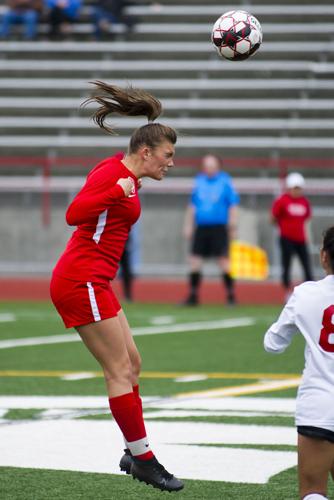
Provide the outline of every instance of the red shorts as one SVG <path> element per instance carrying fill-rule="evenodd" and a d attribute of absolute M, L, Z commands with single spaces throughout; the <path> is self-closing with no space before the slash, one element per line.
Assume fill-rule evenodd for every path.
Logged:
<path fill-rule="evenodd" d="M 116 316 L 121 307 L 112 289 L 109 281 L 94 283 L 96 282 L 87 282 L 73 281 L 53 274 L 50 287 L 51 298 L 66 327 L 68 328 L 87 324 Z"/>

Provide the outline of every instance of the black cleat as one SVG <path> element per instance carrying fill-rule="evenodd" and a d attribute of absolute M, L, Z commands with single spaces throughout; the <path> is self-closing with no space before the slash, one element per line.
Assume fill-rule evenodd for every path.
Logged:
<path fill-rule="evenodd" d="M 157 460 L 155 457 L 151 459 L 146 461 L 140 460 L 134 458 L 131 468 L 131 473 L 134 479 L 136 479 L 161 490 L 162 491 L 170 491 L 168 492 L 177 491 L 183 489 L 184 485 L 181 481 L 168 472 L 166 470 Z"/>
<path fill-rule="evenodd" d="M 126 474 L 130 474 L 131 472 L 131 466 L 133 462 L 133 457 L 129 449 L 125 449 L 124 452 L 125 452 L 120 461 L 119 466 L 121 471 L 126 472 Z"/>

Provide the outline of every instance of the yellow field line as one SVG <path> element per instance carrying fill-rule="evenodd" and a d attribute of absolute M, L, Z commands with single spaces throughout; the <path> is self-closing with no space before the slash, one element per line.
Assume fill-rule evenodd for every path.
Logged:
<path fill-rule="evenodd" d="M 220 397 L 237 396 L 262 392 L 269 392 L 287 389 L 296 387 L 300 384 L 301 377 L 291 378 L 289 380 L 260 382 L 253 384 L 247 384 L 239 386 L 234 386 L 218 388 L 207 390 L 193 392 L 179 393 L 174 397 L 178 398 L 186 398 L 184 397 L 199 398 L 207 397 L 211 398 Z"/>
<path fill-rule="evenodd" d="M 300 377 L 298 374 L 259 373 L 242 373 L 212 372 L 169 372 L 145 371 L 141 373 L 141 378 L 154 379 L 171 379 L 195 375 L 200 375 L 210 379 L 253 379 L 282 380 Z M 88 373 L 96 377 L 101 377 L 104 375 L 99 371 L 89 371 L 84 370 L 80 371 L 39 370 L 0 370 L 0 377 L 62 377 L 68 375 L 73 375 L 83 373 L 81 372 Z"/>

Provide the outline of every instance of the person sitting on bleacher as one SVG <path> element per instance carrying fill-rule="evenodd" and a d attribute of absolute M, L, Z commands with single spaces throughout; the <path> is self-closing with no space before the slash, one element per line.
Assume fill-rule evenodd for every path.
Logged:
<path fill-rule="evenodd" d="M 125 0 L 97 0 L 93 8 L 94 34 L 95 38 L 98 40 L 105 37 L 110 38 L 114 36 L 110 32 L 110 26 L 114 24 L 123 23 L 125 26 L 127 33 L 131 32 L 135 23 L 135 18 L 124 13 L 125 7 L 130 3 Z"/>
<path fill-rule="evenodd" d="M 77 20 L 81 6 L 81 0 L 44 0 L 47 11 L 47 17 L 49 24 L 49 38 L 54 39 L 65 38 L 71 33 L 71 24 Z"/>
<path fill-rule="evenodd" d="M 23 38 L 26 40 L 33 40 L 37 34 L 37 27 L 42 5 L 41 0 L 8 0 L 7 8 L 2 17 L 0 25 L 0 37 L 3 39 L 8 38 L 11 32 L 13 25 L 19 24 L 23 25 Z"/>

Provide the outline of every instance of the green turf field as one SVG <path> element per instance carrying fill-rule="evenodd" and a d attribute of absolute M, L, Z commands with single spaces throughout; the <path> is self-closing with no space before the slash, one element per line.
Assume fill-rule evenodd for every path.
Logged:
<path fill-rule="evenodd" d="M 203 306 L 196 308 L 177 307 L 170 305 L 131 304 L 124 307 L 136 335 L 136 341 L 143 359 L 143 376 L 141 380 L 141 393 L 146 398 L 145 412 L 151 425 L 195 425 L 201 435 L 203 425 L 215 424 L 224 435 L 224 425 L 241 426 L 238 443 L 224 441 L 224 436 L 209 442 L 204 433 L 202 442 L 197 440 L 196 450 L 205 449 L 210 454 L 210 445 L 217 453 L 223 449 L 227 461 L 230 453 L 247 453 L 256 452 L 295 455 L 295 445 L 277 442 L 268 444 L 242 442 L 242 428 L 248 433 L 253 429 L 293 429 L 293 414 L 270 410 L 274 398 L 293 398 L 296 393 L 296 380 L 303 368 L 303 341 L 297 337 L 286 353 L 278 357 L 265 354 L 262 345 L 264 331 L 277 316 L 279 308 L 266 306 L 226 308 L 222 306 Z M 62 342 L 63 338 L 76 340 L 76 333 L 65 330 L 53 307 L 46 303 L 1 303 L 0 308 L 0 400 L 6 396 L 25 396 L 27 403 L 19 408 L 2 404 L 0 419 L 2 428 L 21 430 L 25 424 L 35 425 L 45 418 L 47 408 L 29 408 L 29 396 L 105 396 L 104 382 L 97 364 L 79 341 Z M 111 499 L 130 500 L 139 498 L 156 499 L 165 494 L 123 476 L 113 474 L 50 470 L 44 469 L 42 456 L 39 469 L 18 466 L 0 467 L 0 498 L 4 500 L 38 500 Z M 296 468 L 287 466 L 285 470 L 273 476 L 265 484 L 187 479 L 185 490 L 176 496 L 181 499 L 298 499 Z M 72 423 L 79 422 L 95 425 L 109 425 L 110 415 L 103 409 L 88 408 L 68 416 Z M 216 396 L 223 405 L 225 396 L 239 399 L 258 398 L 260 409 L 213 411 Z M 202 395 L 209 397 L 206 408 L 198 404 L 187 410 L 181 406 L 191 395 L 202 402 Z M 44 344 L 45 338 L 55 343 Z M 268 401 L 268 409 L 263 406 L 263 401 Z M 65 418 L 60 414 L 50 418 Z M 200 456 L 194 456 L 194 460 L 200 461 Z M 166 465 L 175 472 L 171 463 Z M 20 345 L 27 341 L 33 345 Z"/>

